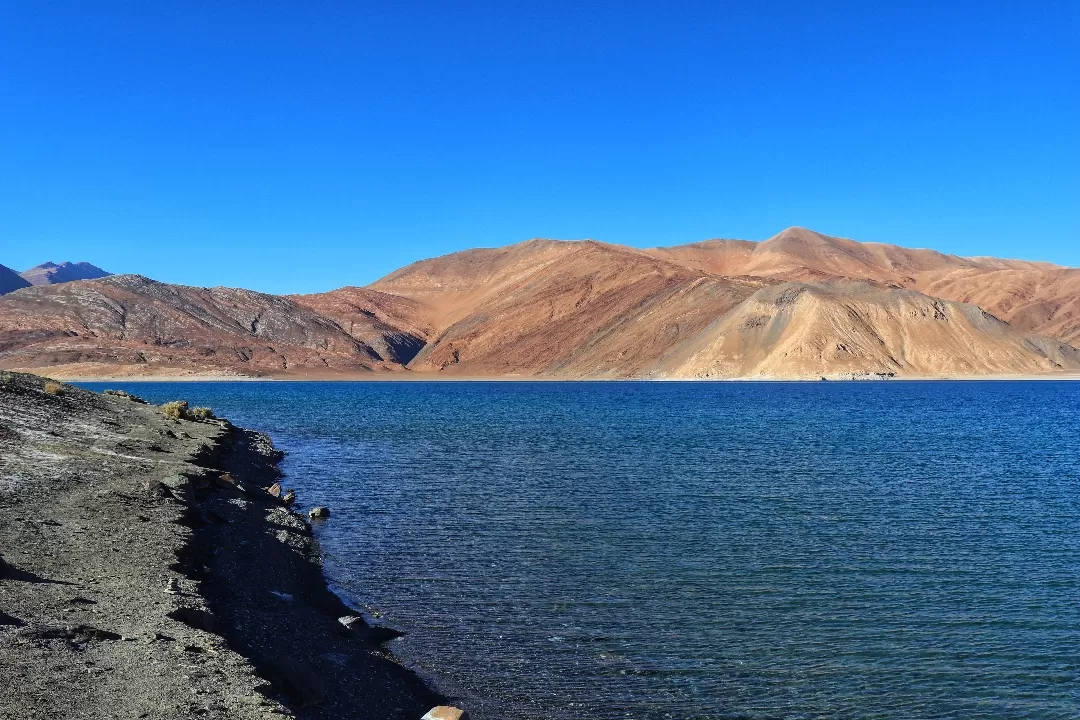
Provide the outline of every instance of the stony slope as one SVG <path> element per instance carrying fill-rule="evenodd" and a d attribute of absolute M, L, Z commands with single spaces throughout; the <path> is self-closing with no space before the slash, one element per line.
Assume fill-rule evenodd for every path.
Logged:
<path fill-rule="evenodd" d="M 49 285 L 82 280 L 98 279 L 110 276 L 110 273 L 87 262 L 74 263 L 65 261 L 58 264 L 49 261 L 25 271 L 19 274 L 32 285 Z"/>

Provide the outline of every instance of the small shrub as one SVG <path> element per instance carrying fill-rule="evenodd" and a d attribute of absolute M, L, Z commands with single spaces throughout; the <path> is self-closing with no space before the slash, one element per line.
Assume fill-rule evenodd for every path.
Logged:
<path fill-rule="evenodd" d="M 203 407 L 189 408 L 189 404 L 186 401 L 180 400 L 167 403 L 162 406 L 162 412 L 167 417 L 176 420 L 204 421 L 216 419 L 215 415 L 211 409 L 207 407 Z"/>
<path fill-rule="evenodd" d="M 49 380 L 44 383 L 44 392 L 49 395 L 56 396 L 63 395 L 64 391 L 63 385 L 53 380 Z"/>
<path fill-rule="evenodd" d="M 162 413 L 168 418 L 176 420 L 185 419 L 188 417 L 188 402 L 181 400 L 165 403 L 162 407 Z"/>
<path fill-rule="evenodd" d="M 189 414 L 192 419 L 199 420 L 207 420 L 216 418 L 210 407 L 197 407 L 192 409 L 191 409 Z"/>

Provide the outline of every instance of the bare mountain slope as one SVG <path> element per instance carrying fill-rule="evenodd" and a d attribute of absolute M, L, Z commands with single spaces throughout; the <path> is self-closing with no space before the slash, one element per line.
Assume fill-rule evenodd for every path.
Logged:
<path fill-rule="evenodd" d="M 918 277 L 914 286 L 927 294 L 976 304 L 1020 329 L 1054 337 L 1080 347 L 1080 270 L 1050 266 L 1045 268 L 1035 267 L 1005 267 L 1000 269 L 960 270 L 949 273 L 928 273 Z"/>
<path fill-rule="evenodd" d="M 410 362 L 434 333 L 427 319 L 427 313 L 420 303 L 403 297 L 369 289 L 350 286 L 325 293 L 289 296 L 291 300 L 333 321 L 352 337 L 377 351 L 383 358 L 402 365 Z"/>
<path fill-rule="evenodd" d="M 195 288 L 164 284 L 138 276 L 126 275 L 97 280 L 31 288 L 4 298 L 0 306 L 0 366 L 7 368 L 68 368 L 80 374 L 147 374 L 191 371 L 260 374 L 289 372 L 304 369 L 357 372 L 394 367 L 373 347 L 352 337 L 336 323 L 287 298 L 230 288 Z"/>
<path fill-rule="evenodd" d="M 973 308 L 900 288 L 899 275 L 939 268 L 963 269 L 974 263 L 935 252 L 859 244 L 795 228 L 761 244 L 738 241 L 714 241 L 676 248 L 643 251 L 590 241 L 567 243 L 535 241 L 497 250 L 472 251 L 414 264 L 371 286 L 403 294 L 430 308 L 435 335 L 408 366 L 413 370 L 465 376 L 507 375 L 567 377 L 732 377 L 755 375 L 782 377 L 887 373 L 911 375 L 1024 374 L 1080 369 L 1077 353 L 1062 343 L 1020 331 Z"/>
<path fill-rule="evenodd" d="M 646 251 L 653 255 L 699 270 L 726 275 L 744 275 L 791 281 L 817 282 L 841 279 L 869 280 L 887 285 L 915 289 L 932 296 L 959 302 L 971 302 L 1026 331 L 1051 336 L 1070 343 L 1080 342 L 1080 271 L 1046 263 L 981 257 L 965 258 L 926 249 L 913 249 L 878 243 L 863 243 L 792 227 L 761 243 L 720 240 Z"/>
<path fill-rule="evenodd" d="M 566 244 L 557 255 L 546 253 L 544 261 L 525 269 L 515 264 L 511 280 L 499 279 L 497 292 L 486 294 L 465 314 L 458 305 L 460 318 L 441 331 L 418 355 L 409 368 L 422 371 L 445 370 L 455 374 L 478 375 L 501 374 L 552 375 L 572 377 L 632 377 L 650 371 L 656 359 L 753 293 L 763 283 L 706 276 L 633 250 L 588 241 Z"/>
<path fill-rule="evenodd" d="M 326 293 L 284 297 L 226 288 L 200 289 L 157 283 L 135 275 L 24 289 L 0 298 L 0 368 L 45 368 L 58 375 L 214 373 L 312 377 L 409 370 L 413 376 L 505 376 L 578 378 L 805 377 L 894 373 L 901 376 L 1018 375 L 1080 371 L 1080 357 L 1070 342 L 1080 342 L 1080 272 L 1041 263 L 962 257 L 836 238 L 793 227 L 764 242 L 717 240 L 670 248 L 643 250 L 591 241 L 533 240 L 501 248 L 470 250 L 408 265 L 366 288 L 348 287 Z"/>
<path fill-rule="evenodd" d="M 814 377 L 853 374 L 891 374 L 911 376 L 950 376 L 1041 373 L 1080 369 L 1080 351 L 1060 341 L 1022 332 L 973 305 L 951 302 L 907 290 L 883 288 L 865 283 L 817 284 L 785 283 L 760 290 L 697 337 L 691 347 L 681 353 L 676 362 L 665 361 L 667 375 L 682 377 Z"/>

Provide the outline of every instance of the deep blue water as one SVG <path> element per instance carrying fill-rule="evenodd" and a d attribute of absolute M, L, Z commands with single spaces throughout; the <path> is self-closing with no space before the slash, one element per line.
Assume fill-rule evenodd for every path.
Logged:
<path fill-rule="evenodd" d="M 347 599 L 410 633 L 393 650 L 483 718 L 876 718 L 1078 718 L 1080 706 L 1080 383 L 398 383 L 110 383 L 159 402 L 181 397 L 269 434 L 289 454 L 283 469 L 305 505 L 330 505 L 334 516 L 317 526 L 331 580 Z"/>

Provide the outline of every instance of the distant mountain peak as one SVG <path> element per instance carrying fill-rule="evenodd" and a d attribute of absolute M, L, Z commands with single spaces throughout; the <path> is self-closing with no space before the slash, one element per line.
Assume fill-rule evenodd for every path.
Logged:
<path fill-rule="evenodd" d="M 66 261 L 59 263 L 48 261 L 20 273 L 21 277 L 32 285 L 50 285 L 73 281 L 97 279 L 110 276 L 110 273 L 88 262 L 80 262 L 74 263 Z"/>

